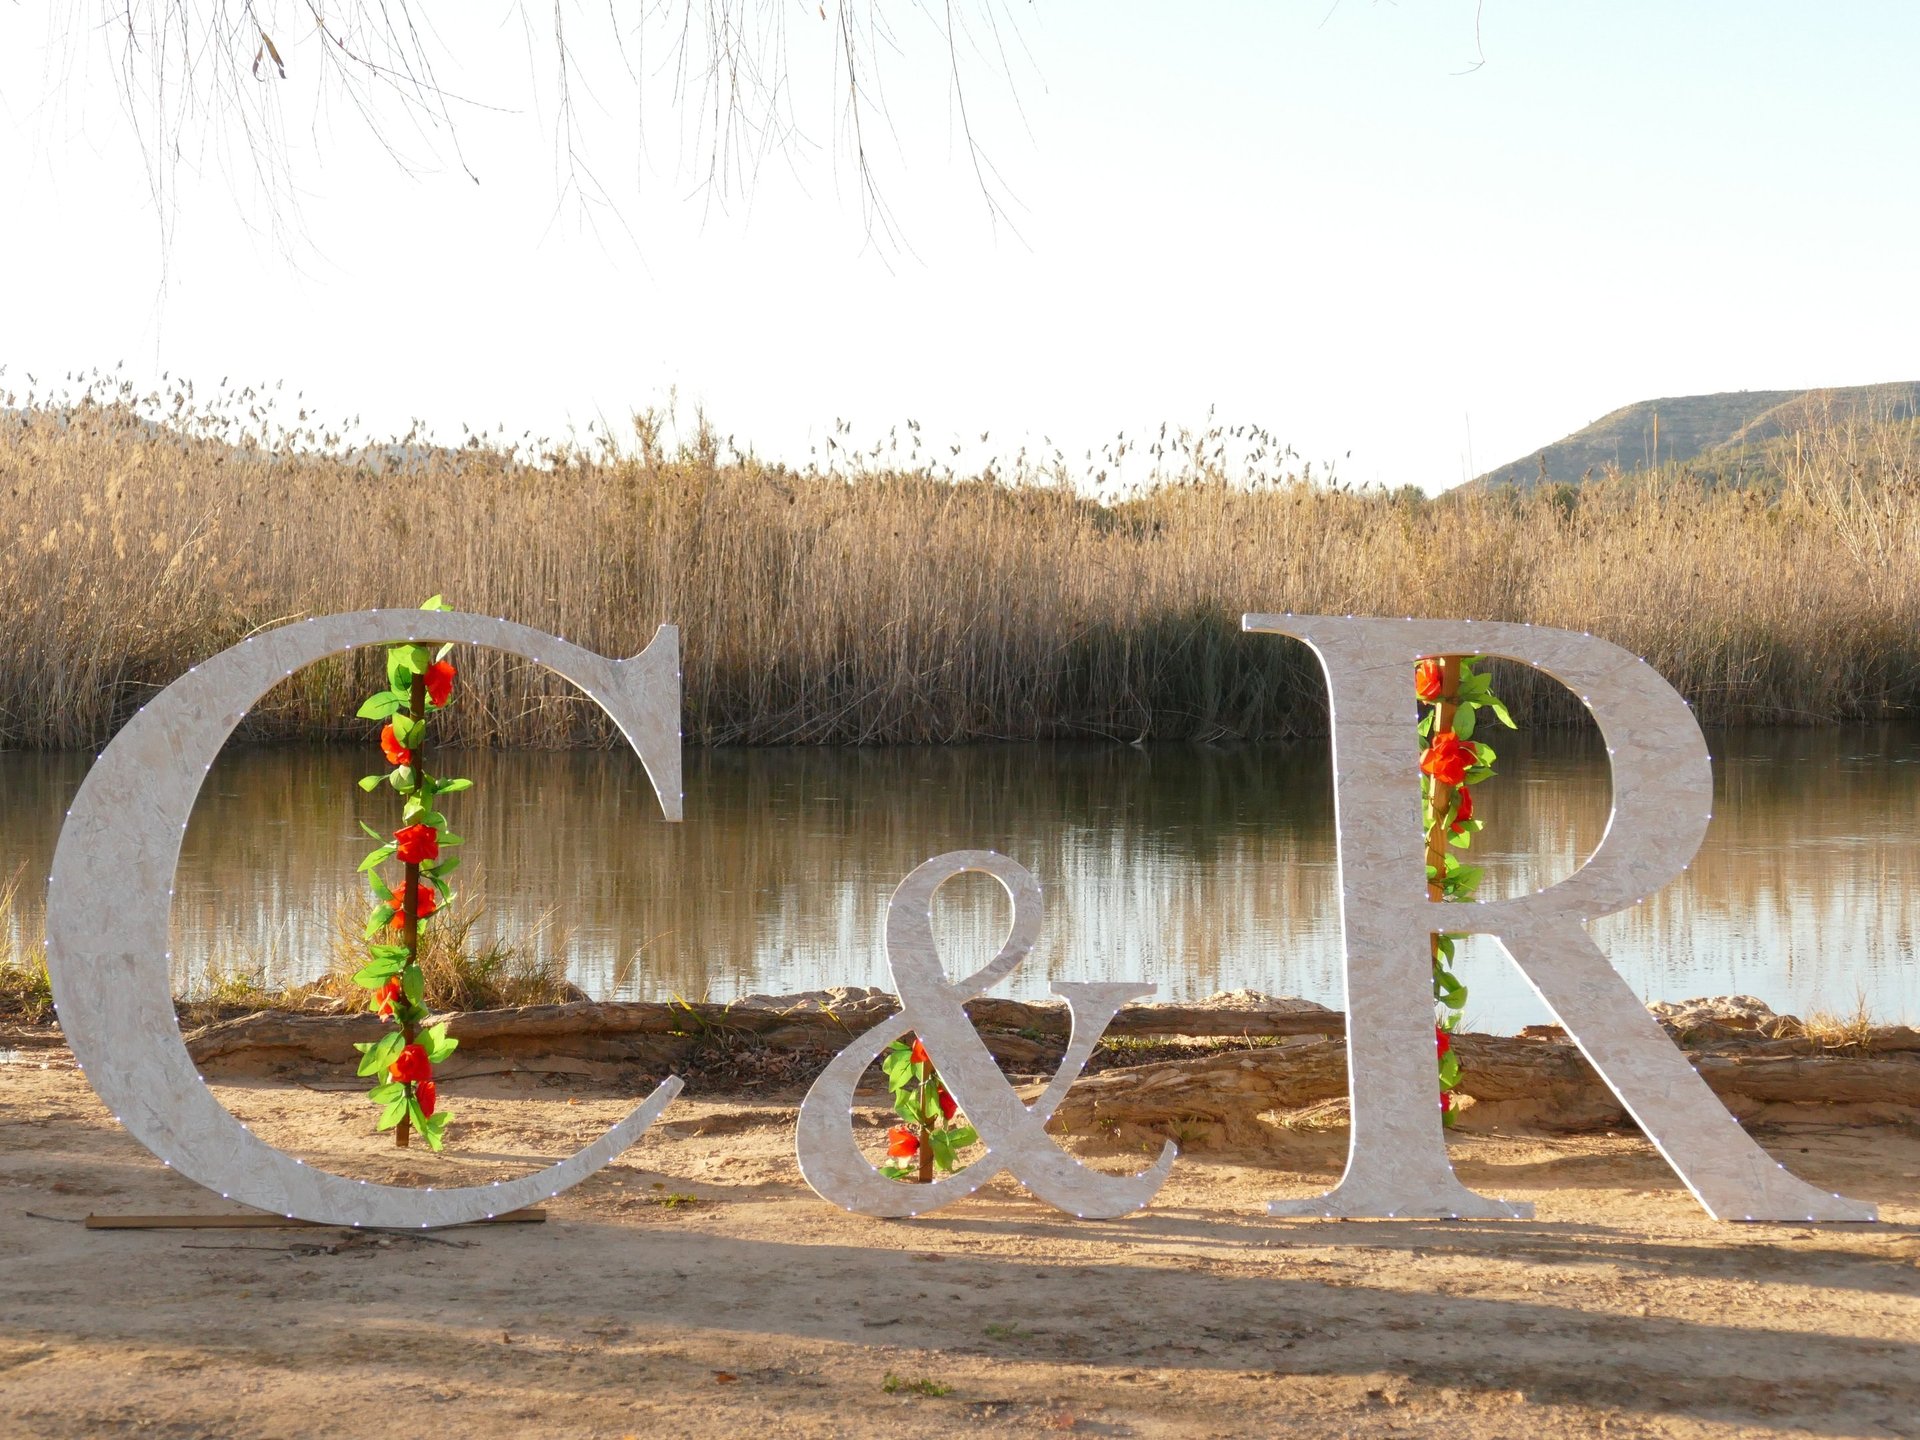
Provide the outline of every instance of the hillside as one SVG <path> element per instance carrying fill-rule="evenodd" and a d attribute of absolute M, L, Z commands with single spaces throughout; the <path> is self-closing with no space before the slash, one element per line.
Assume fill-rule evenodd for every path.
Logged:
<path fill-rule="evenodd" d="M 1745 391 L 1646 400 L 1617 409 L 1582 429 L 1467 483 L 1463 490 L 1533 485 L 1542 481 L 1571 482 L 1612 469 L 1632 471 L 1685 461 L 1734 472 L 1766 442 L 1806 430 L 1823 419 L 1910 420 L 1920 416 L 1920 382 L 1898 382 L 1823 390 Z"/>

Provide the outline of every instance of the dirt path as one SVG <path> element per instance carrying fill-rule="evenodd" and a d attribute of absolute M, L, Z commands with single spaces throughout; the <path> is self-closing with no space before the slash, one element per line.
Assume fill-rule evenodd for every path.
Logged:
<path fill-rule="evenodd" d="M 1708 1221 L 1638 1137 L 1456 1136 L 1455 1161 L 1470 1185 L 1537 1202 L 1536 1222 L 1499 1224 L 1277 1222 L 1264 1217 L 1265 1199 L 1323 1189 L 1339 1171 L 1344 1131 L 1290 1133 L 1278 1153 L 1184 1159 L 1151 1211 L 1118 1223 L 1069 1222 L 1001 1179 L 975 1198 L 916 1222 L 846 1216 L 806 1190 L 791 1158 L 794 1097 L 679 1101 L 640 1147 L 552 1205 L 549 1224 L 392 1236 L 326 1230 L 87 1232 L 74 1222 L 92 1210 L 214 1213 L 223 1207 L 119 1133 L 77 1073 L 0 1065 L 0 1434 L 40 1437 L 173 1436 L 725 1437 L 1068 1433 L 1148 1437 L 1277 1436 L 1920 1435 L 1920 1136 L 1905 1128 L 1773 1127 L 1759 1138 L 1801 1175 L 1882 1205 L 1882 1226 L 1720 1226 Z M 449 1185 L 520 1172 L 585 1142 L 633 1103 L 626 1096 L 503 1078 L 471 1082 L 454 1098 L 458 1154 L 397 1153 L 371 1135 L 370 1109 L 354 1095 L 265 1086 L 221 1086 L 224 1103 L 281 1147 L 346 1174 Z"/>

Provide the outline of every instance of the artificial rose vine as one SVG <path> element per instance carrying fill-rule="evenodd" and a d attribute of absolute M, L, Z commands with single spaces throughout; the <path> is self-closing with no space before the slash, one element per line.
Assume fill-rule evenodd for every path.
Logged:
<path fill-rule="evenodd" d="M 357 1045 L 360 1077 L 380 1077 L 367 1098 L 383 1107 L 377 1128 L 394 1131 L 396 1146 L 407 1147 L 411 1131 L 418 1130 L 434 1151 L 440 1150 L 451 1113 L 439 1108 L 434 1069 L 458 1047 L 443 1023 L 425 1028 L 424 975 L 419 963 L 421 927 L 451 895 L 446 880 L 460 862 L 442 851 L 459 845 L 462 838 L 447 831 L 436 802 L 440 796 L 471 788 L 468 779 L 436 779 L 423 768 L 428 716 L 449 704 L 456 675 L 447 644 L 431 657 L 425 645 L 410 643 L 389 647 L 386 658 L 388 688 L 368 698 L 357 711 L 360 718 L 385 721 L 378 740 L 390 770 L 360 779 L 359 788 L 370 793 L 384 783 L 403 798 L 402 824 L 389 841 L 362 820 L 361 828 L 380 845 L 360 862 L 375 902 L 365 928 L 370 960 L 354 977 L 355 983 L 372 992 L 369 1006 L 393 1027 L 380 1040 Z M 404 868 L 397 885 L 382 875 L 380 867 L 394 859 Z M 451 608 L 437 595 L 423 604 L 422 610 L 443 611 Z"/>
<path fill-rule="evenodd" d="M 1417 662 L 1414 688 L 1425 710 L 1417 730 L 1426 743 L 1420 761 L 1429 896 L 1435 901 L 1472 899 L 1481 880 L 1481 868 L 1464 863 L 1456 852 L 1466 850 L 1484 823 L 1474 818 L 1471 786 L 1492 776 L 1496 754 L 1490 746 L 1473 739 L 1478 711 L 1486 709 L 1510 729 L 1517 727 L 1506 707 L 1491 691 L 1489 677 L 1474 668 L 1484 657 L 1435 657 Z M 1468 991 L 1452 971 L 1458 934 L 1434 933 L 1431 937 L 1433 988 L 1437 1008 L 1436 1041 L 1442 1122 L 1451 1126 L 1457 1113 L 1453 1095 L 1462 1075 L 1451 1037 L 1463 1016 Z"/>
<path fill-rule="evenodd" d="M 977 1131 L 960 1116 L 958 1105 L 941 1081 L 921 1040 L 915 1035 L 910 1046 L 906 1040 L 895 1041 L 884 1053 L 881 1061 L 892 1095 L 895 1111 L 906 1123 L 888 1129 L 888 1163 L 880 1172 L 896 1179 L 930 1184 L 937 1168 L 942 1174 L 956 1170 L 956 1152 L 978 1141 Z"/>

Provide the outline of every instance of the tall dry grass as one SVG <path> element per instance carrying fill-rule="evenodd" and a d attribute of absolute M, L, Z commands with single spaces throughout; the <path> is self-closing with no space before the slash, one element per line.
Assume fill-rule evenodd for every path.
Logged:
<path fill-rule="evenodd" d="M 43 1022 L 53 1016 L 53 998 L 43 938 L 33 920 L 23 916 L 19 893 L 23 870 L 17 870 L 0 885 L 0 1017 L 17 1018 L 32 1023 Z"/>
<path fill-rule="evenodd" d="M 448 596 L 463 607 L 513 617 L 609 653 L 633 654 L 665 619 L 683 627 L 687 736 L 696 743 L 950 742 L 989 737 L 1274 737 L 1321 728 L 1320 682 L 1298 646 L 1236 630 L 1244 610 L 1507 618 L 1595 632 L 1646 656 L 1714 722 L 1819 721 L 1914 714 L 1920 693 L 1920 477 L 1910 428 L 1834 421 L 1780 450 L 1778 491 L 1727 489 L 1679 471 L 1529 492 L 1419 499 L 1282 478 L 1247 487 L 1226 474 L 1216 437 L 1188 438 L 1150 492 L 1104 504 L 1049 473 L 951 480 L 916 468 L 802 474 L 729 453 L 705 427 L 670 454 L 645 416 L 637 455 L 555 449 L 536 464 L 474 438 L 458 452 L 397 444 L 353 453 L 316 425 L 272 430 L 252 390 L 198 407 L 189 394 L 137 396 L 104 380 L 76 398 L 34 402 L 0 418 L 0 746 L 97 746 L 155 688 L 252 630 L 303 615 Z M 613 732 L 590 704 L 534 665 L 485 652 L 465 659 L 465 702 L 448 713 L 449 741 L 534 746 L 612 743 Z M 343 733 L 374 670 L 367 656 L 312 666 L 272 694 L 246 723 L 252 738 Z M 1516 677 L 1523 703 L 1546 704 L 1547 686 Z"/>

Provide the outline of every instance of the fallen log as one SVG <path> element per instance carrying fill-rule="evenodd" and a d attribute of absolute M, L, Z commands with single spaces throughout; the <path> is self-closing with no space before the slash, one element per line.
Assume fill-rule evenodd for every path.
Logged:
<path fill-rule="evenodd" d="M 1289 1115 L 1348 1096 L 1345 1041 L 1325 1040 L 1177 1060 L 1088 1076 L 1077 1083 L 1060 1108 L 1053 1129 L 1106 1135 L 1129 1144 L 1171 1137 L 1188 1149 L 1259 1149 L 1274 1141 Z M 1920 1052 L 1903 1049 L 1862 1055 L 1713 1053 L 1693 1056 L 1698 1073 L 1733 1114 L 1744 1120 L 1823 1119 L 1843 1123 L 1920 1121 Z M 1624 1109 L 1573 1044 L 1549 1040 L 1462 1034 L 1453 1040 L 1462 1065 L 1460 1128 L 1577 1130 L 1634 1128 Z"/>
<path fill-rule="evenodd" d="M 896 997 L 879 991 L 829 992 L 828 1000 L 753 997 L 733 1004 L 588 1001 L 438 1015 L 467 1051 L 501 1055 L 562 1053 L 582 1058 L 650 1065 L 675 1064 L 698 1041 L 749 1039 L 774 1050 L 840 1049 L 853 1037 L 899 1012 Z M 242 1054 L 272 1063 L 338 1064 L 354 1057 L 353 1044 L 378 1038 L 385 1025 L 371 1014 L 315 1016 L 267 1009 L 194 1029 L 185 1036 L 190 1054 L 201 1066 Z M 1124 1006 L 1106 1032 L 1118 1036 L 1273 1037 L 1344 1034 L 1344 1016 L 1312 1002 L 1233 996 L 1224 1004 Z M 1067 1008 L 1062 1002 L 1027 1003 L 983 996 L 966 1007 L 999 1059 L 1016 1064 L 1034 1063 L 1057 1051 L 1071 1030 Z"/>
<path fill-rule="evenodd" d="M 1196 1004 L 1125 1006 L 1106 1033 L 1123 1038 L 1245 1039 L 1245 1046 L 1124 1068 L 1128 1053 L 1102 1053 L 1102 1072 L 1081 1077 L 1061 1109 L 1057 1124 L 1080 1133 L 1106 1133 L 1137 1141 L 1163 1135 L 1192 1147 L 1259 1148 L 1302 1111 L 1344 1100 L 1347 1088 L 1344 1016 L 1308 1002 L 1236 993 Z M 801 1057 L 780 1076 L 797 1083 L 855 1036 L 898 1012 L 895 997 L 876 990 L 846 990 L 714 1004 L 585 1001 L 444 1015 L 462 1047 L 446 1078 L 477 1067 L 556 1058 L 726 1079 L 726 1056 L 758 1050 Z M 1836 1048 L 1780 1016 L 1745 1025 L 1703 1024 L 1694 1008 L 1668 1027 L 1711 1087 L 1742 1120 L 1827 1119 L 1844 1123 L 1920 1121 L 1920 1029 L 1890 1026 L 1851 1034 Z M 1555 1027 L 1539 1027 L 1517 1038 L 1463 1033 L 1454 1038 L 1463 1068 L 1462 1128 L 1629 1129 L 1633 1123 L 1575 1046 Z M 353 1044 L 377 1038 L 386 1027 L 371 1014 L 324 1015 L 263 1011 L 195 1029 L 186 1036 L 189 1051 L 204 1070 L 267 1070 L 310 1077 L 354 1062 Z M 1064 1004 L 981 998 L 967 1008 L 992 1053 L 1009 1070 L 1046 1074 L 1057 1064 L 1070 1026 Z"/>

